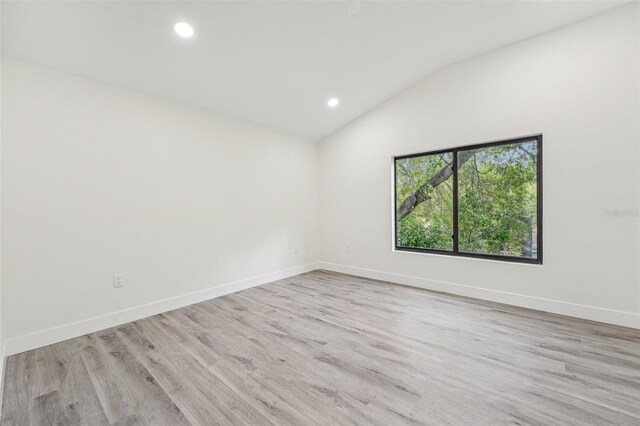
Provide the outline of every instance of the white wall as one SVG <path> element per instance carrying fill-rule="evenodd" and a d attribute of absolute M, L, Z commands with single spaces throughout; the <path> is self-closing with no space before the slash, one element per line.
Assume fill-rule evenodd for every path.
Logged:
<path fill-rule="evenodd" d="M 12 341 L 34 332 L 36 337 L 12 345 L 11 353 L 84 332 L 89 328 L 128 319 L 127 314 L 73 326 L 55 334 L 56 327 L 265 274 L 265 279 L 278 278 L 278 271 L 301 272 L 294 268 L 317 259 L 318 194 L 317 148 L 315 143 L 76 77 L 5 57 L 2 64 L 2 245 L 2 273 L 6 337 Z M 127 286 L 116 290 L 112 287 L 112 274 L 125 273 Z"/>
<path fill-rule="evenodd" d="M 440 70 L 320 143 L 310 142 L 9 58 L 2 58 L 2 157 L 1 162 L 3 323 L 4 332 L 13 353 L 230 291 L 307 270 L 319 258 L 322 267 L 462 294 L 622 324 L 640 326 L 639 217 L 608 217 L 604 210 L 639 209 L 640 168 L 638 8 L 636 4 Z M 540 132 L 544 134 L 544 266 L 536 266 L 391 251 L 391 156 L 519 136 Z M 126 287 L 112 289 L 112 274 L 125 273 Z"/>
<path fill-rule="evenodd" d="M 640 327 L 639 217 L 606 217 L 605 210 L 639 209 L 639 55 L 638 4 L 623 8 L 442 69 L 320 142 L 321 210 L 321 260 L 332 269 L 547 310 Z M 392 251 L 391 156 L 534 134 L 544 133 L 544 266 L 535 266 Z"/>
<path fill-rule="evenodd" d="M 3 306 L 4 303 L 2 294 L 3 292 L 1 258 L 2 245 L 1 230 L 1 214 L 2 210 L 1 205 L 1 195 L 0 197 L 0 398 L 3 398 L 5 365 L 5 341 L 3 329 L 4 325 L 3 317 L 4 313 Z M 0 191 L 1 191 L 1 178 L 2 172 L 1 168 L 2 136 L 2 123 L 0 118 Z M 0 117 L 2 114 L 2 84 L 0 84 Z M 0 55 L 0 83 L 2 79 L 2 58 Z M 0 6 L 0 22 L 1 20 L 1 12 L 2 8 Z M 0 415 L 2 410 L 2 404 L 0 404 Z"/>
<path fill-rule="evenodd" d="M 5 342 L 3 329 L 4 325 L 3 317 L 4 313 L 3 308 L 4 301 L 3 300 L 3 296 L 1 257 L 2 238 L 1 237 L 1 196 L 0 198 L 0 399 L 3 396 L 4 384 L 5 346 Z M 0 119 L 0 189 L 1 187 L 1 165 L 2 131 L 2 124 Z M 1 65 L 2 61 L 2 58 L 0 55 L 0 81 L 1 83 L 2 69 Z M 2 99 L 2 86 L 0 83 L 0 100 Z M 2 102 L 0 101 L 0 118 L 2 114 Z M 0 405 L 0 415 L 2 408 L 0 403 Z"/>

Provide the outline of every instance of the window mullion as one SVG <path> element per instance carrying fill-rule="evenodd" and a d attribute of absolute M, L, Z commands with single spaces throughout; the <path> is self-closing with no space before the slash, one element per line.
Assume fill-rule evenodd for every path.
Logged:
<path fill-rule="evenodd" d="M 459 253 L 459 237 L 458 214 L 458 151 L 454 149 L 453 154 L 453 219 L 453 253 Z"/>

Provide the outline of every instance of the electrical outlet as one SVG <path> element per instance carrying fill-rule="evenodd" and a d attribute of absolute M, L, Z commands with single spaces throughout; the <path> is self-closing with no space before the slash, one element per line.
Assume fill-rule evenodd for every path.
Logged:
<path fill-rule="evenodd" d="M 113 279 L 113 287 L 116 288 L 124 287 L 125 283 L 125 279 L 124 274 L 114 274 Z"/>
<path fill-rule="evenodd" d="M 347 253 L 351 253 L 351 246 L 349 245 L 348 244 L 345 248 L 345 252 Z"/>

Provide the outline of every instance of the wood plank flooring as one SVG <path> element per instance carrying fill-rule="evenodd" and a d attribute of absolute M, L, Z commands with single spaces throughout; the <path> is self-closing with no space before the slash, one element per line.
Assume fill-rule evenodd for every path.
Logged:
<path fill-rule="evenodd" d="M 529 310 L 420 290 L 341 274 L 315 271 L 13 356 L 7 360 L 1 425 L 314 425 L 318 424 L 351 425 L 491 425 L 495 424 L 640 425 L 640 331 L 578 320 Z"/>

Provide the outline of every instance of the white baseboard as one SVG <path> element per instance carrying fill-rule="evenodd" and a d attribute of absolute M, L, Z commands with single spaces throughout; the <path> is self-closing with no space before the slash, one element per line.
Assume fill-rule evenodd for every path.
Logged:
<path fill-rule="evenodd" d="M 6 343 L 5 355 L 8 356 L 62 341 L 161 313 L 253 287 L 307 272 L 317 269 L 316 262 L 245 279 L 198 291 L 103 315 L 51 328 L 21 336 L 8 339 Z"/>
<path fill-rule="evenodd" d="M 3 400 L 4 401 L 3 397 L 5 372 L 6 362 L 6 346 L 5 342 L 0 342 L 0 369 L 1 367 L 0 374 L 0 417 L 2 413 Z"/>
<path fill-rule="evenodd" d="M 87 319 L 9 339 L 2 349 L 2 363 L 7 356 L 55 343 L 189 305 L 314 270 L 319 269 L 343 273 L 405 285 L 533 309 L 584 319 L 640 329 L 640 314 L 542 298 L 435 280 L 327 262 L 316 262 L 237 281 L 211 288 Z"/>
<path fill-rule="evenodd" d="M 532 309 L 573 317 L 606 323 L 640 329 L 640 314 L 554 300 L 494 290 L 449 282 L 431 280 L 423 278 L 345 265 L 326 262 L 317 262 L 317 268 L 335 272 L 343 273 L 415 287 L 501 303 Z"/>

